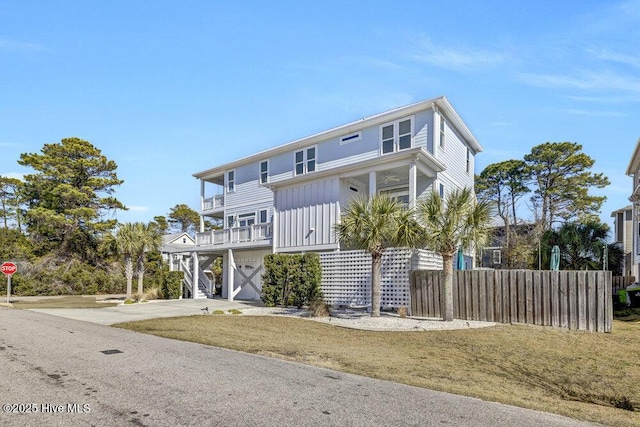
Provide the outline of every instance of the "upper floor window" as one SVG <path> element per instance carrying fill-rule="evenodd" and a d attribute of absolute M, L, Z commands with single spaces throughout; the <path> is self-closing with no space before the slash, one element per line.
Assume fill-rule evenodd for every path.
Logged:
<path fill-rule="evenodd" d="M 235 217 L 233 215 L 229 215 L 228 217 L 227 215 L 227 226 L 228 228 L 232 228 L 234 225 L 235 221 Z"/>
<path fill-rule="evenodd" d="M 265 209 L 261 210 L 259 210 L 259 223 L 263 224 L 268 222 L 267 221 L 268 211 Z"/>
<path fill-rule="evenodd" d="M 470 157 L 470 150 L 467 146 L 466 155 L 466 172 L 469 173 L 470 173 L 471 164 Z"/>
<path fill-rule="evenodd" d="M 410 117 L 409 119 L 402 119 L 381 126 L 381 150 L 383 154 L 395 152 L 404 149 L 411 148 L 412 140 L 411 142 L 412 132 L 412 121 Z"/>
<path fill-rule="evenodd" d="M 316 146 L 302 150 L 294 152 L 294 165 L 295 175 L 303 174 L 315 171 L 316 167 Z"/>
<path fill-rule="evenodd" d="M 269 163 L 268 160 L 267 160 L 260 162 L 260 183 L 263 184 L 268 182 L 268 167 Z"/>
<path fill-rule="evenodd" d="M 255 213 L 251 212 L 253 213 L 247 213 L 238 215 L 238 223 L 240 227 L 244 227 L 254 225 L 255 223 Z"/>
<path fill-rule="evenodd" d="M 444 149 L 445 147 L 445 131 L 446 125 L 444 117 L 440 114 L 440 125 L 439 144 L 440 148 Z"/>
<path fill-rule="evenodd" d="M 235 190 L 235 170 L 232 170 L 227 172 L 227 192 L 234 192 Z"/>
<path fill-rule="evenodd" d="M 439 195 L 442 199 L 444 196 L 444 184 L 440 183 L 439 186 Z"/>

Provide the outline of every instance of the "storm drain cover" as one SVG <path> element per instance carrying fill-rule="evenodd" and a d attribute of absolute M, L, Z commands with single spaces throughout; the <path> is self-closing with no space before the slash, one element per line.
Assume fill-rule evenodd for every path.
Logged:
<path fill-rule="evenodd" d="M 104 350 L 100 352 L 106 355 L 116 354 L 119 353 L 123 353 L 123 352 L 117 349 L 111 349 L 107 350 Z"/>

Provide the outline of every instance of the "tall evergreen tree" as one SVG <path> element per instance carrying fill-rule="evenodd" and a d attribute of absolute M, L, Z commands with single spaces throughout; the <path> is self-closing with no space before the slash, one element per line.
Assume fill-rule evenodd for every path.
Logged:
<path fill-rule="evenodd" d="M 21 232 L 22 230 L 22 215 L 20 194 L 20 190 L 23 184 L 19 179 L 0 176 L 0 216 L 3 222 L 3 227 L 6 229 L 10 228 L 10 224 L 14 224 L 16 229 Z"/>
<path fill-rule="evenodd" d="M 59 143 L 45 144 L 40 153 L 22 153 L 18 163 L 36 170 L 33 174 L 25 175 L 23 191 L 24 201 L 28 209 L 26 217 L 27 230 L 34 241 L 39 244 L 41 251 L 55 250 L 62 257 L 76 257 L 95 262 L 98 238 L 116 225 L 116 219 L 107 219 L 107 214 L 117 209 L 126 209 L 124 205 L 113 196 L 114 188 L 122 183 L 116 173 L 117 166 L 115 162 L 106 158 L 99 150 L 87 141 L 76 138 L 65 138 Z"/>
<path fill-rule="evenodd" d="M 185 204 L 178 204 L 169 210 L 168 221 L 174 230 L 180 232 L 194 232 L 199 229 L 200 219 L 200 214 Z"/>
<path fill-rule="evenodd" d="M 594 196 L 588 192 L 593 188 L 603 188 L 610 183 L 607 177 L 600 173 L 594 173 L 590 171 L 594 163 L 593 159 L 582 152 L 582 146 L 576 143 L 566 142 L 546 142 L 535 147 L 524 158 L 531 173 L 535 188 L 531 200 L 535 207 L 536 218 L 542 230 L 552 229 L 555 223 L 568 221 L 577 219 L 584 220 L 597 214 L 606 198 L 605 196 Z"/>

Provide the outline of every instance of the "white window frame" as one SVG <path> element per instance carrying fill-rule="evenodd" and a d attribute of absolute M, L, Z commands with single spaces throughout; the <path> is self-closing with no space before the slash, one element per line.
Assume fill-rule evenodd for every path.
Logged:
<path fill-rule="evenodd" d="M 301 150 L 296 150 L 293 154 L 293 172 L 294 176 L 303 175 L 308 173 L 312 173 L 317 171 L 318 163 L 318 145 L 307 147 Z M 295 156 L 299 153 L 303 153 L 302 161 L 298 162 Z M 314 149 L 314 157 L 311 159 L 309 159 L 309 151 Z M 298 173 L 297 170 L 297 166 L 302 163 L 302 172 Z M 313 162 L 313 170 L 309 171 L 309 166 L 310 162 Z"/>
<path fill-rule="evenodd" d="M 232 169 L 225 172 L 225 188 L 227 193 L 231 193 L 236 191 L 235 190 L 236 170 Z M 230 180 L 229 176 L 231 173 L 233 177 Z"/>
<path fill-rule="evenodd" d="M 254 212 L 246 212 L 248 213 L 238 214 L 237 217 L 238 226 L 241 227 L 245 227 L 250 226 L 256 224 L 256 213 Z M 245 224 L 242 223 L 245 222 Z"/>
<path fill-rule="evenodd" d="M 412 148 L 414 144 L 413 138 L 414 132 L 415 117 L 413 116 L 404 117 L 391 122 L 385 123 L 379 126 L 379 151 L 380 155 L 384 155 L 393 153 Z M 384 139 L 384 129 L 390 126 L 393 126 L 393 147 L 392 151 L 385 152 L 384 146 L 384 142 L 391 140 L 389 138 Z M 400 124 L 407 121 L 410 121 L 410 132 L 400 135 Z M 404 148 L 400 148 L 400 138 L 409 135 L 409 146 Z"/>
<path fill-rule="evenodd" d="M 445 187 L 443 183 L 439 183 L 439 194 L 441 198 L 444 198 L 445 188 Z"/>
<path fill-rule="evenodd" d="M 353 142 L 360 141 L 362 138 L 362 131 L 358 131 L 358 132 L 353 133 L 340 137 L 340 145 L 348 144 Z"/>
<path fill-rule="evenodd" d="M 494 265 L 498 264 L 502 264 L 501 255 L 501 250 L 499 249 L 495 249 L 493 250 L 492 251 L 492 264 Z"/>
<path fill-rule="evenodd" d="M 395 187 L 390 187 L 379 190 L 378 194 L 382 195 L 386 195 L 392 199 L 396 200 L 404 206 L 409 206 L 409 186 L 397 186 Z M 407 199 L 406 204 L 400 197 L 406 197 Z"/>
<path fill-rule="evenodd" d="M 269 159 L 262 161 L 259 164 L 259 181 L 261 184 L 265 184 L 269 182 Z M 262 165 L 266 163 L 266 171 L 262 171 Z M 264 176 L 263 178 L 263 174 L 267 174 Z"/>
<path fill-rule="evenodd" d="M 260 209 L 258 212 L 258 214 L 257 219 L 259 224 L 264 224 L 269 222 L 268 219 L 268 209 Z M 262 218 L 264 212 L 264 220 L 263 222 Z"/>
<path fill-rule="evenodd" d="M 445 149 L 446 133 L 446 120 L 442 114 L 440 114 L 440 119 L 439 140 L 439 147 L 444 150 Z"/>
<path fill-rule="evenodd" d="M 233 228 L 235 225 L 236 220 L 235 215 L 227 215 L 227 228 Z"/>
<path fill-rule="evenodd" d="M 470 149 L 471 148 L 467 147 L 466 152 L 466 173 L 469 174 L 470 174 L 470 164 L 471 154 Z"/>

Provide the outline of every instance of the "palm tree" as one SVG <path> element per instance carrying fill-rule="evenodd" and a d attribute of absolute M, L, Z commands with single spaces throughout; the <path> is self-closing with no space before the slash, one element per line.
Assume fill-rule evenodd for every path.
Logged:
<path fill-rule="evenodd" d="M 140 229 L 141 223 L 125 223 L 119 225 L 115 238 L 115 245 L 118 253 L 120 253 L 124 258 L 124 269 L 127 282 L 127 298 L 131 298 L 132 292 L 132 281 L 134 272 L 133 259 L 140 251 L 141 244 Z"/>
<path fill-rule="evenodd" d="M 404 208 L 399 202 L 384 195 L 368 198 L 360 196 L 352 199 L 342 214 L 340 223 L 336 224 L 335 231 L 338 239 L 347 246 L 365 250 L 371 254 L 372 260 L 371 303 L 371 316 L 380 316 L 381 296 L 381 274 L 382 258 L 385 248 L 394 246 L 415 247 L 420 236 L 420 228 L 413 218 L 411 211 Z"/>
<path fill-rule="evenodd" d="M 137 258 L 137 272 L 136 270 L 138 281 L 138 295 L 143 294 L 143 283 L 145 268 L 145 256 L 146 252 L 156 249 L 160 246 L 161 237 L 157 230 L 157 226 L 153 223 L 146 224 L 140 223 L 135 223 L 135 232 L 139 240 L 137 250 L 135 254 Z"/>
<path fill-rule="evenodd" d="M 443 321 L 453 321 L 453 258 L 458 248 L 467 249 L 482 247 L 488 238 L 493 210 L 491 202 L 487 201 L 476 201 L 471 190 L 467 188 L 463 189 L 456 189 L 449 193 L 443 198 L 436 192 L 431 193 L 424 199 L 419 202 L 417 208 L 417 217 L 424 230 L 423 240 L 427 248 L 442 255 L 444 280 L 443 287 L 444 304 Z"/>

